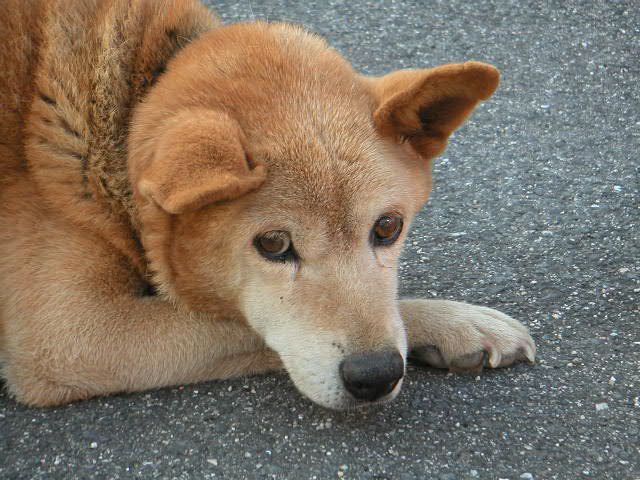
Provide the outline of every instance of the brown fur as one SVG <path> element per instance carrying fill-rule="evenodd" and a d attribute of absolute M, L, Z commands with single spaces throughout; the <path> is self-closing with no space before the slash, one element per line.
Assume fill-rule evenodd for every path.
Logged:
<path fill-rule="evenodd" d="M 423 362 L 454 368 L 467 368 L 469 356 L 486 349 L 492 366 L 503 366 L 522 356 L 533 359 L 534 346 L 524 326 L 496 311 L 452 302 L 396 301 L 396 266 L 401 244 L 373 251 L 368 243 L 371 225 L 379 215 L 392 211 L 405 217 L 406 227 L 429 195 L 431 159 L 443 150 L 449 136 L 498 85 L 496 69 L 478 62 L 394 73 L 377 79 L 358 76 L 341 56 L 316 36 L 286 24 L 249 23 L 224 27 L 196 0 L 6 0 L 0 4 L 0 34 L 13 40 L 0 51 L 0 359 L 11 393 L 30 405 L 52 405 L 93 396 L 263 371 L 284 366 L 300 389 L 318 403 L 339 409 L 354 403 L 340 385 L 336 365 L 349 353 L 396 349 L 406 358 L 407 350 L 435 344 L 439 356 L 422 355 Z M 259 257 L 251 242 L 256 235 L 271 230 L 289 230 L 302 260 L 297 267 L 273 264 Z M 159 295 L 149 296 L 150 283 Z"/>

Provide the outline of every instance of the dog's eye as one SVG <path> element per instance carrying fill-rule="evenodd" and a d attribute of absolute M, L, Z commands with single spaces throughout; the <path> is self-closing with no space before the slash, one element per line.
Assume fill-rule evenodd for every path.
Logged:
<path fill-rule="evenodd" d="M 294 252 L 290 236 L 286 231 L 270 231 L 256 237 L 254 241 L 254 245 L 258 252 L 264 257 L 269 260 L 278 261 L 286 261 L 294 257 Z"/>
<path fill-rule="evenodd" d="M 389 245 L 395 242 L 401 233 L 403 225 L 403 220 L 401 216 L 392 214 L 380 216 L 375 223 L 372 230 L 372 241 L 375 246 L 382 246 Z"/>

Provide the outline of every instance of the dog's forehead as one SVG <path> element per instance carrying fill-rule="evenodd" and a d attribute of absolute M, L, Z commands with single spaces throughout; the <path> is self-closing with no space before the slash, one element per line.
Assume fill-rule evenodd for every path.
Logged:
<path fill-rule="evenodd" d="M 299 227 L 310 226 L 312 231 L 316 225 L 325 233 L 347 237 L 359 235 L 358 231 L 373 221 L 376 216 L 391 210 L 411 209 L 411 184 L 404 169 L 398 167 L 402 160 L 392 157 L 379 145 L 380 141 L 373 137 L 360 139 L 360 146 L 353 145 L 347 149 L 312 138 L 300 139 L 296 143 L 289 142 L 294 148 L 272 152 L 264 158 L 268 170 L 266 183 L 257 192 L 255 206 L 265 219 L 275 218 L 288 221 Z"/>
<path fill-rule="evenodd" d="M 373 128 L 373 113 L 375 101 L 368 88 L 346 59 L 328 45 L 323 39 L 300 28 L 286 24 L 267 24 L 259 22 L 251 25 L 243 24 L 223 28 L 202 45 L 202 52 L 193 52 L 194 58 L 186 58 L 184 63 L 197 66 L 206 79 L 206 86 L 202 87 L 212 104 L 234 117 L 249 137 L 257 137 L 260 142 L 273 139 L 276 146 L 282 138 L 291 138 L 291 144 L 284 144 L 285 149 L 294 150 L 299 140 L 295 137 L 313 136 L 316 140 L 329 139 L 335 144 L 335 140 L 357 134 L 361 127 Z M 201 93 L 190 91 L 189 96 Z"/>
<path fill-rule="evenodd" d="M 265 195 L 282 203 L 288 203 L 320 218 L 325 217 L 339 221 L 364 213 L 376 196 L 383 197 L 402 183 L 396 178 L 403 172 L 395 171 L 389 161 L 389 153 L 374 127 L 370 106 L 359 98 L 342 97 L 314 92 L 305 98 L 292 101 L 293 105 L 280 105 L 275 108 L 283 113 L 263 126 L 259 124 L 251 133 L 251 144 L 255 148 L 256 160 L 263 161 L 267 168 L 267 180 L 263 190 Z M 284 104 L 290 100 L 281 100 Z"/>

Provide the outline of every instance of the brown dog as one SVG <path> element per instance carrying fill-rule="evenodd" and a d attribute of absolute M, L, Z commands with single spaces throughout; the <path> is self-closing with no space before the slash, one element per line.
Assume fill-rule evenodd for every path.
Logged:
<path fill-rule="evenodd" d="M 4 0 L 0 5 L 0 245 L 0 358 L 9 389 L 19 401 L 40 407 L 96 396 L 285 368 L 298 388 L 315 402 L 333 408 L 390 400 L 399 392 L 408 351 L 425 364 L 460 370 L 509 365 L 518 358 L 534 359 L 535 348 L 525 326 L 493 309 L 446 301 L 397 300 L 397 262 L 406 231 L 430 192 L 430 163 L 480 100 L 489 98 L 499 82 L 496 68 L 475 61 L 424 70 L 398 71 L 377 79 L 357 75 L 343 58 L 318 37 L 290 24 L 260 22 L 223 26 L 196 0 Z"/>

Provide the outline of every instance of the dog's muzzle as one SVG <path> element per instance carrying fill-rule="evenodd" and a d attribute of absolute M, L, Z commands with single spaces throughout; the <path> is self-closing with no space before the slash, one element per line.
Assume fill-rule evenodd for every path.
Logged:
<path fill-rule="evenodd" d="M 354 354 L 347 357 L 340 363 L 340 374 L 346 389 L 358 400 L 373 402 L 392 392 L 404 374 L 404 360 L 398 351 L 387 351 L 376 353 Z"/>

